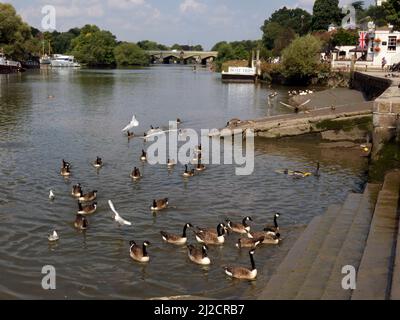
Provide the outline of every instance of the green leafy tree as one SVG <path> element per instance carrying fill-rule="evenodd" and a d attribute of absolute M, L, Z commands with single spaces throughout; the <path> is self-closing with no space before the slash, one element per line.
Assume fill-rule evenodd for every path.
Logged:
<path fill-rule="evenodd" d="M 202 45 L 194 45 L 192 50 L 195 51 L 204 51 Z"/>
<path fill-rule="evenodd" d="M 153 41 L 145 40 L 142 41 L 138 42 L 137 45 L 144 50 L 156 51 L 158 50 L 162 51 L 166 51 L 170 49 L 166 46 Z"/>
<path fill-rule="evenodd" d="M 228 44 L 226 41 L 222 41 L 217 43 L 212 47 L 211 51 L 219 51 L 221 47 L 222 47 Z"/>
<path fill-rule="evenodd" d="M 342 16 L 341 11 L 339 7 L 339 0 L 316 0 L 313 7 L 312 29 L 316 31 L 321 30 L 327 30 L 330 24 L 332 23 L 336 24 L 340 24 Z"/>
<path fill-rule="evenodd" d="M 281 31 L 276 38 L 274 42 L 274 46 L 272 50 L 273 54 L 276 56 L 280 56 L 282 51 L 288 46 L 289 46 L 292 41 L 296 38 L 296 33 L 290 28 L 286 28 L 288 29 L 282 29 Z"/>
<path fill-rule="evenodd" d="M 311 35 L 296 38 L 282 53 L 282 73 L 286 78 L 299 81 L 306 81 L 315 74 L 320 64 L 320 59 L 321 43 L 319 39 Z"/>
<path fill-rule="evenodd" d="M 108 31 L 100 30 L 96 25 L 87 25 L 82 28 L 79 36 L 72 40 L 72 53 L 77 59 L 79 61 L 90 66 L 105 65 L 115 65 L 114 49 L 117 45 L 116 40 L 114 35 Z"/>
<path fill-rule="evenodd" d="M 356 45 L 358 42 L 359 37 L 358 32 L 359 31 L 353 30 L 346 30 L 341 28 L 337 30 L 337 31 L 333 36 L 331 42 L 333 46 L 347 46 Z"/>
<path fill-rule="evenodd" d="M 171 50 L 178 50 L 178 51 L 182 50 L 182 46 L 178 44 L 174 44 L 171 48 Z"/>
<path fill-rule="evenodd" d="M 387 22 L 393 25 L 395 30 L 400 30 L 400 1 L 398 0 L 387 0 L 387 1 L 383 3 L 383 7 L 386 19 Z"/>
<path fill-rule="evenodd" d="M 144 66 L 149 64 L 149 57 L 144 50 L 137 45 L 132 43 L 123 42 L 117 46 L 114 50 L 115 57 L 116 61 L 119 66 Z"/>
<path fill-rule="evenodd" d="M 32 39 L 31 29 L 29 25 L 25 23 L 19 15 L 17 15 L 15 8 L 9 4 L 0 3 L 0 46 L 4 51 L 5 54 L 12 57 L 14 59 L 23 60 L 29 56 L 29 52 L 27 51 L 26 42 Z M 28 47 L 32 49 L 31 46 L 32 43 L 30 42 Z"/>
<path fill-rule="evenodd" d="M 284 31 L 284 27 L 279 24 L 279 23 L 275 22 L 271 22 L 267 24 L 263 30 L 263 39 L 262 37 L 263 44 L 267 49 L 272 50 L 274 47 L 275 41 Z"/>

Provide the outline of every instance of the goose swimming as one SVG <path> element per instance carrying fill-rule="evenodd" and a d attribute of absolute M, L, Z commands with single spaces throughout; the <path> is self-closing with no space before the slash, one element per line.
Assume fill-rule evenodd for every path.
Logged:
<path fill-rule="evenodd" d="M 189 223 L 188 223 L 184 225 L 183 231 L 182 236 L 181 236 L 174 234 L 169 233 L 162 231 L 160 232 L 163 240 L 168 243 L 177 245 L 181 245 L 186 244 L 187 240 L 187 229 L 189 228 L 193 228 L 193 225 Z"/>
<path fill-rule="evenodd" d="M 167 198 L 163 198 L 165 199 L 153 200 L 152 206 L 150 207 L 151 211 L 159 211 L 163 210 L 167 208 L 169 203 L 169 199 Z"/>
<path fill-rule="evenodd" d="M 229 276 L 233 278 L 247 280 L 252 280 L 256 279 L 257 275 L 257 270 L 255 264 L 254 257 L 255 251 L 253 248 L 249 253 L 251 263 L 251 267 L 250 269 L 241 267 L 224 267 L 225 273 Z"/>
<path fill-rule="evenodd" d="M 248 217 L 243 218 L 242 223 L 234 223 L 230 220 L 226 220 L 228 228 L 232 231 L 236 233 L 243 234 L 245 234 L 250 231 L 250 226 L 246 223 L 249 221 L 253 221 L 251 217 L 247 216 Z"/>
<path fill-rule="evenodd" d="M 147 247 L 150 246 L 150 242 L 145 240 L 143 244 L 140 248 L 139 244 L 138 246 L 135 241 L 130 241 L 130 255 L 132 259 L 138 262 L 149 262 L 150 259 L 147 251 Z"/>
<path fill-rule="evenodd" d="M 220 245 L 224 243 L 225 241 L 225 228 L 223 224 L 219 224 L 217 227 L 217 234 L 216 236 L 213 232 L 201 231 L 203 230 L 197 231 L 195 231 L 195 235 L 196 239 L 199 243 L 204 243 L 208 245 Z"/>
<path fill-rule="evenodd" d="M 197 264 L 202 265 L 208 265 L 212 262 L 208 256 L 208 247 L 205 245 L 201 245 L 203 246 L 199 249 L 192 245 L 188 245 L 187 247 L 188 251 L 188 256 L 191 261 Z"/>

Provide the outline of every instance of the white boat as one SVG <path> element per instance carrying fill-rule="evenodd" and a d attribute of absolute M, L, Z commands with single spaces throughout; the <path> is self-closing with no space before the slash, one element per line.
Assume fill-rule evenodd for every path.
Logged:
<path fill-rule="evenodd" d="M 40 58 L 40 64 L 45 65 L 49 65 L 51 64 L 51 60 L 50 56 L 49 56 L 46 54 L 44 55 Z"/>
<path fill-rule="evenodd" d="M 227 72 L 222 71 L 222 80 L 232 82 L 230 81 L 245 82 L 254 82 L 256 79 L 256 68 L 242 67 L 229 67 Z"/>
<path fill-rule="evenodd" d="M 22 67 L 20 62 L 9 60 L 7 59 L 2 50 L 0 52 L 0 74 L 4 74 L 18 72 L 24 71 L 24 69 Z"/>
<path fill-rule="evenodd" d="M 55 54 L 51 60 L 51 66 L 54 67 L 78 67 L 78 69 L 81 65 L 74 59 L 74 56 L 70 56 L 66 55 Z"/>

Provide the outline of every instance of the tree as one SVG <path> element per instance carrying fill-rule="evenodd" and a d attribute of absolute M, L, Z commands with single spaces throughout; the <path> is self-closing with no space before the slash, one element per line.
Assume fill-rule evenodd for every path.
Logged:
<path fill-rule="evenodd" d="M 334 34 L 331 42 L 333 46 L 346 46 L 357 45 L 358 43 L 359 36 L 357 31 L 355 30 L 346 30 L 342 28 L 340 28 Z"/>
<path fill-rule="evenodd" d="M 315 74 L 320 62 L 320 58 L 321 42 L 315 37 L 311 35 L 296 38 L 282 53 L 282 74 L 289 79 L 300 81 L 307 80 Z"/>
<path fill-rule="evenodd" d="M 153 41 L 145 40 L 138 42 L 137 45 L 144 50 L 149 51 L 156 51 L 160 50 L 161 51 L 166 51 L 170 49 L 166 46 Z"/>
<path fill-rule="evenodd" d="M 17 15 L 16 11 L 12 5 L 0 3 L 0 48 L 3 48 L 5 54 L 10 56 L 14 59 L 23 60 L 30 54 L 26 49 L 26 42 L 32 39 L 31 29 L 29 25 L 22 21 L 22 18 L 18 15 Z"/>
<path fill-rule="evenodd" d="M 282 33 L 284 29 L 279 23 L 275 22 L 271 22 L 267 24 L 263 30 L 263 39 L 262 37 L 263 44 L 267 49 L 272 50 L 274 46 L 275 42 L 275 41 Z"/>
<path fill-rule="evenodd" d="M 181 45 L 177 44 L 174 44 L 171 48 L 171 50 L 176 50 L 181 51 L 182 49 Z"/>
<path fill-rule="evenodd" d="M 400 30 L 400 1 L 398 0 L 387 0 L 387 1 L 383 3 L 383 8 L 385 13 L 386 21 L 394 26 L 394 30 Z"/>
<path fill-rule="evenodd" d="M 191 49 L 194 51 L 204 51 L 202 45 L 196 45 Z"/>
<path fill-rule="evenodd" d="M 143 66 L 149 64 L 149 56 L 137 44 L 124 42 L 117 46 L 114 50 L 115 58 L 118 65 L 123 66 Z"/>
<path fill-rule="evenodd" d="M 72 53 L 77 59 L 79 61 L 90 66 L 103 65 L 115 65 L 114 49 L 117 43 L 114 35 L 108 31 L 100 30 L 96 25 L 85 25 L 82 29 L 79 36 L 72 40 Z"/>
<path fill-rule="evenodd" d="M 313 7 L 312 28 L 314 31 L 323 30 L 328 30 L 329 25 L 332 23 L 339 25 L 342 17 L 341 11 L 339 8 L 339 0 L 316 0 Z"/>
<path fill-rule="evenodd" d="M 275 39 L 274 44 L 272 51 L 275 56 L 280 56 L 282 51 L 288 46 L 289 46 L 292 41 L 296 38 L 296 33 L 290 28 L 286 28 L 288 29 L 282 29 Z"/>
<path fill-rule="evenodd" d="M 228 44 L 226 41 L 222 41 L 217 43 L 212 47 L 211 51 L 219 51 L 221 47 L 222 47 Z"/>

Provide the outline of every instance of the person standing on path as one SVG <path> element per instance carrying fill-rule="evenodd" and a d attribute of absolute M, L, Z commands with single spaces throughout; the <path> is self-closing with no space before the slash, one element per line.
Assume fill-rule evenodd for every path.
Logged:
<path fill-rule="evenodd" d="M 387 62 L 385 57 L 383 57 L 382 60 L 382 69 L 383 71 L 385 67 L 387 63 Z"/>

